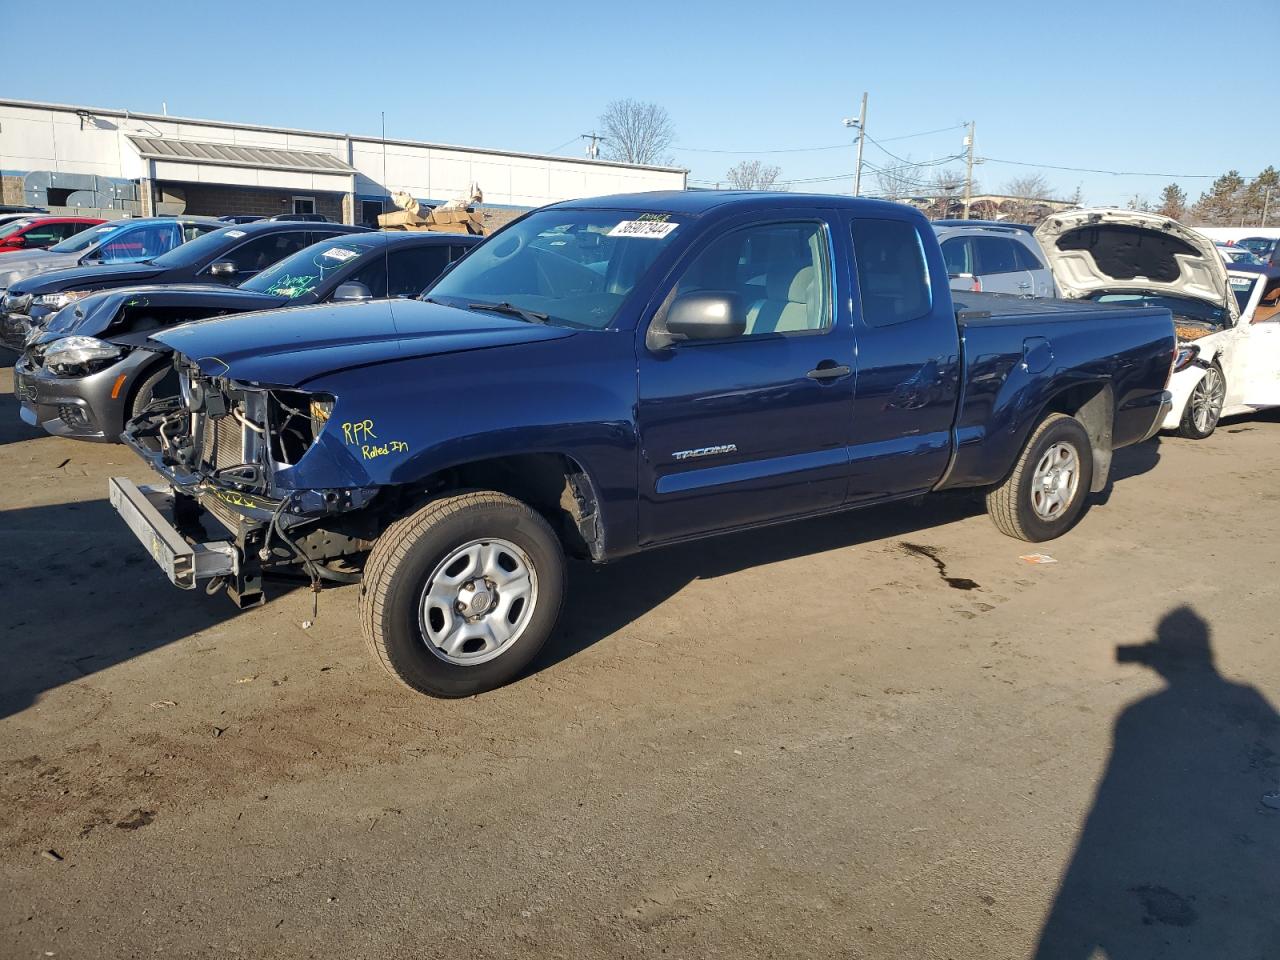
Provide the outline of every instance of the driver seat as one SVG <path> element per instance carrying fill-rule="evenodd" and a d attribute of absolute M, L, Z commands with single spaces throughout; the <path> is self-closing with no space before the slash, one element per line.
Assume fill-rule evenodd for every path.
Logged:
<path fill-rule="evenodd" d="M 815 269 L 811 264 L 792 270 L 771 271 L 766 277 L 766 298 L 753 303 L 747 313 L 745 334 L 749 335 L 817 329 L 816 306 L 814 299 Z"/>

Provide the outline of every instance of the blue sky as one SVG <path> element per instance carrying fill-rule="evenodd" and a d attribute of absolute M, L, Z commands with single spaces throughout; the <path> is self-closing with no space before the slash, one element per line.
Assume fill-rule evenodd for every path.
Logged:
<path fill-rule="evenodd" d="M 957 2 L 861 3 L 848 2 L 606 3 L 395 2 L 391 0 L 191 3 L 59 0 L 56 17 L 85 40 L 81 50 L 39 70 L 39 45 L 21 54 L 22 69 L 5 70 L 0 96 L 158 112 L 166 100 L 170 114 L 375 135 L 385 110 L 388 136 L 580 156 L 579 134 L 590 130 L 607 101 L 624 96 L 661 103 L 670 112 L 679 135 L 673 158 L 697 180 L 715 182 L 738 159 L 758 158 L 781 166 L 784 180 L 828 177 L 852 172 L 854 151 L 840 118 L 855 115 L 862 90 L 870 92 L 868 133 L 898 155 L 922 162 L 961 152 L 962 130 L 907 136 L 976 120 L 980 185 L 995 190 L 1020 173 L 1041 172 L 1061 196 L 1080 188 L 1089 204 L 1118 204 L 1138 192 L 1154 200 L 1169 179 L 1178 179 L 1194 200 L 1210 181 L 1184 176 L 1238 169 L 1247 176 L 1280 161 L 1280 127 L 1265 119 L 1275 80 L 1267 40 L 1280 32 L 1280 4 L 1265 0 L 1222 8 L 1206 2 Z M 998 159 L 1062 166 L 1182 174 L 1176 177 L 1141 177 L 1027 168 L 994 162 Z M 45 17 L 45 8 L 0 0 L 8 25 Z M 844 177 L 795 188 L 847 192 Z M 876 165 L 893 162 L 870 143 L 865 158 Z M 746 152 L 818 146 L 836 149 L 768 154 Z M 1239 78 L 1258 84 L 1252 94 Z"/>

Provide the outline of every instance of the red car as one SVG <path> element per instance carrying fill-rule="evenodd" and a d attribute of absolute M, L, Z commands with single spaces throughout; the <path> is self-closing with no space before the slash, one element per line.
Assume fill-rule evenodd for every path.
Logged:
<path fill-rule="evenodd" d="M 106 222 L 98 218 L 53 216 L 36 214 L 0 224 L 0 254 L 21 250 L 43 249 L 51 246 L 94 225 Z"/>

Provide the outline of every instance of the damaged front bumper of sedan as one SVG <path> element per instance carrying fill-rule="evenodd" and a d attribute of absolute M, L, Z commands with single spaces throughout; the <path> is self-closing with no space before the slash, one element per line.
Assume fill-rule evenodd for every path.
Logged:
<path fill-rule="evenodd" d="M 155 403 L 127 425 L 122 438 L 167 482 L 143 487 L 123 477 L 110 478 L 110 502 L 173 584 L 189 590 L 203 582 L 210 593 L 223 586 L 240 608 L 264 603 L 263 578 L 274 574 L 307 578 L 317 590 L 322 581 L 353 582 L 360 579 L 351 562 L 370 548 L 375 533 L 367 507 L 378 491 L 364 488 L 286 490 L 275 482 L 277 473 L 295 463 L 323 429 L 296 405 L 302 398 L 295 394 L 258 388 L 202 375 L 190 367 L 179 368 L 183 396 Z"/>

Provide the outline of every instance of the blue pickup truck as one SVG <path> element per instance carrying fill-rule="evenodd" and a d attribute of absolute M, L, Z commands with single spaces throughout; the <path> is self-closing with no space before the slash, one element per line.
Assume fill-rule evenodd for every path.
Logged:
<path fill-rule="evenodd" d="M 985 489 L 991 518 L 1008 535 L 1036 542 L 1065 533 L 1107 479 L 1113 450 L 1151 437 L 1167 412 L 1176 338 L 1168 310 L 951 293 L 934 232 L 913 208 L 878 201 L 793 194 L 678 192 L 597 198 L 541 208 L 508 225 L 449 268 L 420 301 L 330 305 L 199 320 L 154 335 L 174 352 L 182 396 L 157 402 L 129 423 L 124 437 L 165 480 L 152 487 L 112 478 L 111 502 L 176 585 L 220 587 L 243 607 L 263 602 L 263 576 L 300 572 L 313 583 L 359 582 L 363 630 L 375 656 L 409 687 L 435 696 L 469 696 L 519 675 L 554 629 L 564 595 L 566 553 L 603 561 L 673 542 L 957 488 Z"/>

